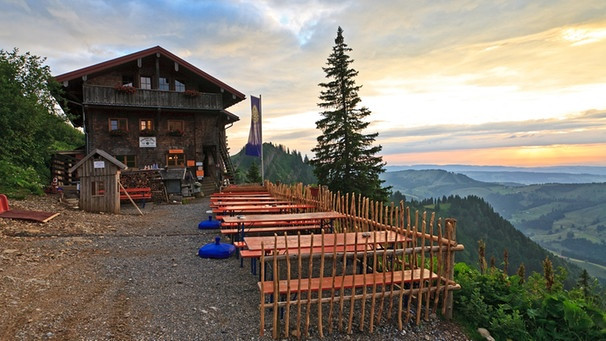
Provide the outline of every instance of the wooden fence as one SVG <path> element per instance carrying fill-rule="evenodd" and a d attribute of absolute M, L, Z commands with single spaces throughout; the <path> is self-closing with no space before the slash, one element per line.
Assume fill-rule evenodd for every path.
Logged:
<path fill-rule="evenodd" d="M 267 309 L 273 314 L 270 322 L 273 338 L 286 337 L 307 337 L 310 333 L 310 325 L 314 326 L 312 332 L 320 337 L 337 329 L 341 332 L 351 333 L 354 327 L 362 331 L 368 326 L 368 331 L 372 333 L 377 325 L 388 322 L 396 323 L 399 331 L 412 320 L 417 324 L 428 319 L 432 313 L 442 313 L 447 319 L 452 317 L 452 291 L 461 287 L 453 281 L 454 252 L 463 250 L 464 246 L 456 242 L 456 220 L 437 218 L 432 213 L 428 218 L 426 213 L 412 212 L 404 203 L 385 205 L 361 196 L 333 193 L 324 188 L 313 194 L 310 188 L 299 185 L 277 185 L 266 182 L 265 186 L 272 195 L 302 203 L 315 204 L 321 210 L 334 210 L 347 215 L 334 223 L 334 233 L 364 232 L 365 241 L 362 247 L 342 248 L 324 244 L 315 246 L 317 252 L 307 251 L 315 248 L 302 249 L 299 244 L 286 247 L 286 251 L 266 250 L 261 255 L 260 308 L 260 335 L 265 334 Z M 404 241 L 379 245 L 371 243 L 380 233 L 395 233 L 405 236 Z M 287 243 L 285 236 L 275 235 L 275 245 L 281 237 Z"/>

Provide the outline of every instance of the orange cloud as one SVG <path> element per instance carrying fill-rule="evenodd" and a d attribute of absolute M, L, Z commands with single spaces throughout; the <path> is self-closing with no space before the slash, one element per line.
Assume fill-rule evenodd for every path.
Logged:
<path fill-rule="evenodd" d="M 445 151 L 392 154 L 383 156 L 384 161 L 391 165 L 434 164 L 500 165 L 505 166 L 520 166 L 524 167 L 570 165 L 585 165 L 606 166 L 606 144 L 582 144 L 580 145 L 559 145 L 510 147 L 479 149 L 472 149 Z"/>

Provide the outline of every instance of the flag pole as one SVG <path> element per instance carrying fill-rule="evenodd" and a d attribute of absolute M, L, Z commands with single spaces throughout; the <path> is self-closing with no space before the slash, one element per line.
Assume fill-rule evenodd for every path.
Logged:
<path fill-rule="evenodd" d="M 260 124 L 261 129 L 259 130 L 261 145 L 260 149 L 261 149 L 260 153 L 261 173 L 262 183 L 264 183 L 264 170 L 263 151 L 263 141 L 262 124 Z M 260 116 L 260 120 L 262 121 L 263 114 L 262 107 L 262 99 L 260 94 L 259 96 L 259 109 L 262 114 Z"/>

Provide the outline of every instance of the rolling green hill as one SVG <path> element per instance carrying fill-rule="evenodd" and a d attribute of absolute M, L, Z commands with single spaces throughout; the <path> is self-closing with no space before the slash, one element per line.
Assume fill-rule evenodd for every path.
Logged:
<path fill-rule="evenodd" d="M 304 184 L 314 184 L 318 182 L 313 173 L 313 169 L 309 164 L 305 163 L 301 153 L 295 150 L 290 150 L 286 147 L 282 145 L 275 145 L 270 142 L 263 144 L 264 165 L 265 179 L 275 183 L 279 181 L 280 183 L 291 184 L 301 182 Z M 253 161 L 259 163 L 259 158 L 251 156 L 245 155 L 245 147 L 235 155 L 231 156 L 233 163 L 237 170 L 236 179 L 237 182 L 246 182 L 245 175 Z"/>
<path fill-rule="evenodd" d="M 464 195 L 469 194 L 490 193 L 492 188 L 500 185 L 487 183 L 475 180 L 461 174 L 439 170 L 404 170 L 395 172 L 387 172 L 382 174 L 381 178 L 385 180 L 385 184 L 391 186 L 393 191 L 399 191 L 408 198 L 413 198 L 418 200 L 447 196 L 454 194 Z"/>
<path fill-rule="evenodd" d="M 520 186 L 509 186 L 473 180 L 464 175 L 438 170 L 408 170 L 386 173 L 382 177 L 387 185 L 392 186 L 394 191 L 399 191 L 408 198 L 420 199 L 425 198 L 440 198 L 453 195 L 465 196 L 472 195 L 483 198 L 502 216 L 531 239 L 547 249 L 563 256 L 580 260 L 579 264 L 586 262 L 595 263 L 584 267 L 595 276 L 606 280 L 606 183 L 576 184 L 551 184 Z"/>
<path fill-rule="evenodd" d="M 581 269 L 577 266 L 553 255 L 519 231 L 508 221 L 501 216 L 483 199 L 476 196 L 461 197 L 456 195 L 438 199 L 435 204 L 424 205 L 428 211 L 437 211 L 436 216 L 447 217 L 455 217 L 457 221 L 457 241 L 465 245 L 465 251 L 456 254 L 456 261 L 466 263 L 472 266 L 479 267 L 478 256 L 478 241 L 483 240 L 486 245 L 486 261 L 490 266 L 490 259 L 494 257 L 496 267 L 503 269 L 504 261 L 504 252 L 507 248 L 509 256 L 508 274 L 515 274 L 520 264 L 524 263 L 527 275 L 533 272 L 543 273 L 542 262 L 547 256 L 551 259 L 555 267 L 562 266 L 568 271 L 569 277 L 567 285 L 572 286 L 575 279 L 579 276 Z"/>

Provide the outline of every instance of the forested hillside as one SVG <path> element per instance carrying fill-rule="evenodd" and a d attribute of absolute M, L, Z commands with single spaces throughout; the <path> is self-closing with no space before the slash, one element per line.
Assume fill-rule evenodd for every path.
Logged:
<path fill-rule="evenodd" d="M 542 261 L 547 257 L 551 258 L 555 267 L 562 266 L 567 270 L 573 280 L 567 284 L 572 285 L 575 279 L 579 276 L 581 269 L 552 254 L 515 228 L 512 224 L 497 213 L 486 201 L 476 196 L 461 197 L 457 196 L 451 196 L 444 198 L 438 199 L 432 204 L 426 203 L 426 208 L 437 209 L 437 215 L 443 217 L 453 217 L 457 219 L 457 241 L 465 245 L 465 250 L 457 255 L 456 262 L 464 262 L 471 266 L 479 267 L 478 258 L 478 241 L 483 240 L 486 246 L 485 257 L 488 263 L 494 258 L 496 267 L 503 269 L 504 253 L 507 249 L 509 262 L 508 271 L 509 275 L 515 274 L 519 266 L 523 263 L 528 273 L 535 272 L 542 273 Z"/>
<path fill-rule="evenodd" d="M 381 178 L 385 180 L 385 184 L 391 186 L 393 191 L 399 191 L 408 198 L 419 200 L 446 196 L 453 194 L 465 195 L 470 194 L 479 195 L 491 193 L 492 189 L 500 187 L 500 185 L 478 181 L 461 174 L 436 169 L 434 170 L 406 170 L 394 172 L 389 172 L 382 174 Z"/>
<path fill-rule="evenodd" d="M 604 279 L 606 278 L 606 208 L 606 183 L 576 184 L 551 184 L 520 186 L 507 186 L 473 180 L 464 175 L 438 170 L 408 170 L 388 173 L 384 175 L 387 184 L 407 198 L 440 198 L 453 195 L 463 196 L 472 195 L 480 197 L 490 204 L 500 215 L 533 240 L 542 246 L 563 256 L 590 262 L 581 265 L 589 270 L 592 275 Z"/>
<path fill-rule="evenodd" d="M 294 150 L 290 150 L 286 147 L 282 145 L 277 145 L 270 142 L 263 144 L 264 167 L 265 179 L 275 183 L 278 181 L 282 183 L 289 184 L 301 182 L 304 184 L 314 184 L 318 182 L 313 173 L 313 168 L 304 159 L 300 152 Z M 260 158 L 245 155 L 245 147 L 236 154 L 232 156 L 232 160 L 237 170 L 236 181 L 241 182 L 247 182 L 246 175 L 250 166 L 254 162 L 260 163 Z"/>

